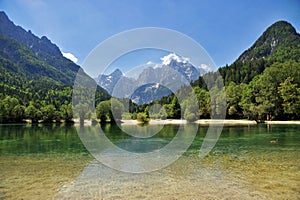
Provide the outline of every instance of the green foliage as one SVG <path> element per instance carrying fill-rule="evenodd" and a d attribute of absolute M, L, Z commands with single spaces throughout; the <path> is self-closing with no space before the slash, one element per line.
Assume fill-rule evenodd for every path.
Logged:
<path fill-rule="evenodd" d="M 149 122 L 149 118 L 147 117 L 146 113 L 137 113 L 137 120 L 142 123 L 146 123 Z"/>
<path fill-rule="evenodd" d="M 75 77 L 80 67 L 62 56 L 57 46 L 51 43 L 46 37 L 38 38 L 25 31 L 21 34 L 17 34 L 13 32 L 13 23 L 11 31 L 9 36 L 0 34 L 0 116 L 0 122 L 21 122 L 26 119 L 30 119 L 34 123 L 41 121 L 48 122 L 64 120 L 68 122 L 72 121 L 73 116 L 71 103 L 72 93 L 72 88 Z M 97 102 L 102 101 L 110 98 L 108 93 L 98 86 L 95 96 Z M 83 76 L 82 79 L 93 80 L 87 76 Z M 28 47 L 29 43 L 34 45 Z M 26 41 L 30 38 L 30 42 Z M 89 117 L 86 114 L 85 118 Z M 4 22 L 2 25 L 5 26 Z"/>
<path fill-rule="evenodd" d="M 81 125 L 83 123 L 85 119 L 89 119 L 91 114 L 91 110 L 89 109 L 89 105 L 86 103 L 80 103 L 76 105 L 73 109 L 74 109 L 75 117 L 78 117 L 80 120 Z"/>
<path fill-rule="evenodd" d="M 281 97 L 283 100 L 282 104 L 284 113 L 288 115 L 292 118 L 299 118 L 300 116 L 300 89 L 298 86 L 298 84 L 293 84 L 293 81 L 294 79 L 290 77 L 287 77 L 283 83 L 280 83 L 280 85 L 278 89 L 278 92 Z"/>
<path fill-rule="evenodd" d="M 165 118 L 176 119 L 180 119 L 181 117 L 181 107 L 176 96 L 174 95 L 170 95 L 169 98 L 163 106 L 157 113 L 157 118 Z M 163 104 L 162 102 L 158 104 Z"/>
<path fill-rule="evenodd" d="M 211 113 L 211 105 L 210 101 L 211 101 L 210 95 L 208 91 L 197 86 L 194 89 L 195 95 L 196 93 L 197 100 L 199 104 L 199 112 L 200 118 L 209 118 Z"/>
<path fill-rule="evenodd" d="M 288 77 L 295 77 L 295 83 L 299 83 L 299 73 L 300 67 L 299 63 L 293 62 L 286 62 L 281 64 L 279 63 L 275 63 L 270 67 L 265 70 L 261 75 L 257 76 L 244 88 L 241 101 L 239 104 L 242 107 L 244 114 L 249 115 L 256 119 L 265 119 L 266 115 L 269 113 L 278 118 L 284 119 L 288 119 L 297 114 L 296 109 L 292 106 L 297 106 L 297 104 L 288 104 L 289 101 L 295 101 L 300 95 L 296 92 L 297 88 L 297 85 L 291 83 L 291 79 Z M 294 113 L 293 114 L 286 110 L 288 105 L 290 106 Z M 293 96 L 292 99 L 288 99 L 288 93 Z M 285 115 L 289 113 L 289 116 Z"/>
<path fill-rule="evenodd" d="M 111 109 L 110 111 L 111 104 L 110 106 L 110 101 L 107 100 L 107 101 L 100 102 L 97 106 L 96 109 L 96 115 L 99 120 L 100 118 L 101 123 L 107 122 L 105 121 L 108 119 L 110 119 L 111 115 Z"/>
<path fill-rule="evenodd" d="M 191 93 L 188 98 L 187 98 L 183 101 L 183 105 L 182 107 L 184 110 L 184 119 L 185 119 L 189 122 L 196 121 L 199 117 L 199 109 L 198 102 L 196 96 Z"/>
<path fill-rule="evenodd" d="M 113 98 L 112 98 L 109 100 L 103 101 L 98 104 L 96 108 L 96 117 L 101 120 L 99 121 L 102 123 L 109 121 L 112 123 L 118 122 L 122 119 L 122 115 L 125 109 L 123 104 L 117 99 Z"/>
<path fill-rule="evenodd" d="M 151 118 L 179 118 L 183 117 L 189 121 L 193 121 L 199 118 L 221 117 L 223 113 L 227 112 L 227 118 L 241 118 L 245 117 L 264 120 L 267 114 L 271 114 L 277 119 L 300 119 L 300 36 L 289 23 L 280 21 L 268 28 L 258 40 L 233 63 L 220 68 L 219 72 L 225 81 L 226 95 L 220 78 L 210 83 L 208 79 L 214 80 L 219 75 L 215 72 L 211 72 L 202 76 L 192 84 L 195 98 L 191 97 L 192 92 L 189 87 L 184 86 L 177 92 L 152 103 L 139 106 L 130 101 L 128 106 L 131 118 L 146 122 Z M 21 122 L 25 119 L 29 119 L 34 123 L 40 121 L 49 122 L 63 120 L 70 122 L 74 118 L 79 118 L 82 123 L 84 119 L 97 118 L 104 122 L 108 121 L 112 122 L 121 120 L 124 109 L 122 102 L 126 102 L 126 100 L 109 99 L 110 95 L 98 86 L 95 93 L 93 88 L 79 86 L 78 94 L 71 94 L 75 76 L 80 67 L 64 58 L 56 47 L 50 44 L 46 37 L 34 42 L 39 45 L 31 49 L 23 43 L 13 38 L 0 34 L 0 123 Z M 82 75 L 81 79 L 85 82 L 95 83 L 89 76 Z M 162 105 L 156 111 L 150 111 L 154 104 Z M 73 110 L 71 102 L 72 95 L 77 97 Z M 97 105 L 95 114 L 92 106 Z M 127 112 L 126 118 L 130 117 Z M 186 100 L 179 103 L 182 99 Z"/>
<path fill-rule="evenodd" d="M 33 102 L 30 103 L 30 104 L 25 110 L 26 117 L 32 121 L 32 123 L 34 123 L 38 122 L 39 119 L 41 119 L 42 113 L 38 108 L 37 109 Z"/>
<path fill-rule="evenodd" d="M 67 104 L 67 101 L 66 103 L 60 106 L 60 108 L 61 118 L 65 120 L 67 122 L 71 122 L 73 117 L 73 111 L 71 103 Z"/>
<path fill-rule="evenodd" d="M 232 82 L 230 82 L 226 88 L 227 109 L 227 111 L 228 117 L 233 118 L 241 118 L 242 116 L 242 109 L 239 104 L 240 101 L 241 103 L 242 95 L 242 90 L 243 92 L 246 85 L 244 84 L 237 85 L 236 83 Z"/>
<path fill-rule="evenodd" d="M 192 122 L 197 120 L 198 119 L 195 113 L 186 112 L 184 113 L 184 117 L 188 122 Z"/>
<path fill-rule="evenodd" d="M 19 102 L 17 98 L 7 96 L 2 100 L 0 102 L 0 122 L 21 122 L 23 119 L 25 115 L 25 107 L 19 104 Z"/>
<path fill-rule="evenodd" d="M 43 121 L 46 122 L 52 122 L 52 121 L 57 119 L 58 118 L 60 117 L 58 115 L 57 117 L 56 107 L 55 109 L 54 105 L 50 104 L 51 105 L 46 105 L 41 108 L 42 115 L 43 117 Z"/>

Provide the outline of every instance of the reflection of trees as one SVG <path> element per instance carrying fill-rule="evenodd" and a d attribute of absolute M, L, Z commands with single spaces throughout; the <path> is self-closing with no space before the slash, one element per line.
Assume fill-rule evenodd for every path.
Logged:
<path fill-rule="evenodd" d="M 8 125 L 10 126 L 0 126 L 1 149 L 1 153 L 6 154 L 32 154 L 30 153 L 39 154 L 46 154 L 59 153 L 63 154 L 68 153 L 81 153 L 86 151 L 79 138 L 77 134 L 76 130 L 74 126 L 58 126 L 54 125 L 30 126 L 31 127 L 18 125 L 19 126 Z"/>

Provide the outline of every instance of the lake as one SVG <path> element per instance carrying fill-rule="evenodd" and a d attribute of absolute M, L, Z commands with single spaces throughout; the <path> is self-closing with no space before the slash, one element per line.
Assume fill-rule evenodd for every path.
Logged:
<path fill-rule="evenodd" d="M 199 150 L 207 132 L 208 126 L 199 126 L 196 135 L 187 151 L 182 152 L 182 156 L 173 163 L 161 169 L 150 172 L 137 174 L 127 173 L 110 168 L 96 160 L 85 147 L 89 143 L 96 143 L 93 147 L 102 148 L 103 146 L 94 139 L 100 127 L 94 126 L 81 127 L 57 125 L 0 125 L 0 199 L 157 199 L 300 199 L 300 125 L 260 125 L 224 126 L 221 134 L 215 146 L 209 154 L 203 158 L 199 158 Z M 173 125 L 124 126 L 124 131 L 133 132 L 132 136 L 121 131 L 118 126 L 108 124 L 101 127 L 106 137 L 115 145 L 124 150 L 138 154 L 153 152 L 165 147 L 174 139 L 179 129 L 179 125 Z M 120 155 L 126 162 L 127 167 L 137 167 L 138 163 L 128 160 L 126 156 Z M 188 135 L 193 125 L 186 124 L 183 129 Z M 162 162 L 168 159 L 169 155 L 160 154 Z M 76 130 L 82 130 L 84 135 L 78 134 Z M 90 140 L 81 141 L 84 136 Z M 150 129 L 151 134 L 147 135 Z"/>

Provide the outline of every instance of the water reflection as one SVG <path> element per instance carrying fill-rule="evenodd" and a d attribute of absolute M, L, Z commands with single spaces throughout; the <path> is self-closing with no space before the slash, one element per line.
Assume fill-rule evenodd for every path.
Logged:
<path fill-rule="evenodd" d="M 77 134 L 76 130 L 74 126 L 47 125 L 0 125 L 0 153 L 3 154 L 23 155 L 30 154 L 53 154 L 82 153 L 87 153 L 86 149 L 81 142 Z"/>

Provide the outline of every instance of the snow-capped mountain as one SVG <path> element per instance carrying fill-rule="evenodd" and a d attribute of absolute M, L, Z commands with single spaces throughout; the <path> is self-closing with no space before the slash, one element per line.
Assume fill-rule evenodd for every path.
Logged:
<path fill-rule="evenodd" d="M 189 82 L 194 81 L 192 80 L 197 80 L 202 72 L 203 72 L 203 69 L 194 67 L 191 63 L 190 64 L 189 58 L 179 56 L 174 53 L 171 53 L 161 58 L 162 62 L 162 67 L 169 67 L 177 71 L 182 75 L 183 75 L 185 79 Z"/>
<path fill-rule="evenodd" d="M 118 69 L 117 69 L 111 73 L 112 74 L 106 75 L 102 74 L 100 75 L 95 79 L 98 84 L 99 85 L 103 88 L 111 95 L 112 95 L 116 84 L 117 84 L 117 82 L 121 80 L 124 82 L 124 86 L 126 86 L 130 85 L 135 84 L 135 80 L 124 76 L 122 72 Z"/>
<path fill-rule="evenodd" d="M 150 83 L 141 86 L 136 89 L 130 97 L 131 100 L 137 104 L 142 105 L 140 104 L 150 103 L 155 100 L 159 99 L 172 93 L 172 91 L 162 85 L 161 85 L 158 83 Z"/>
<path fill-rule="evenodd" d="M 145 68 L 140 74 L 137 79 L 127 77 L 118 69 L 112 73 L 108 75 L 99 75 L 96 80 L 98 84 L 109 92 L 113 96 L 120 98 L 126 97 L 131 99 L 134 102 L 139 104 L 148 103 L 161 98 L 170 94 L 176 91 L 181 87 L 188 84 L 192 81 L 198 79 L 200 75 L 204 72 L 205 69 L 197 68 L 190 63 L 188 58 L 178 56 L 174 53 L 171 53 L 161 58 L 161 63 L 154 66 Z"/>

